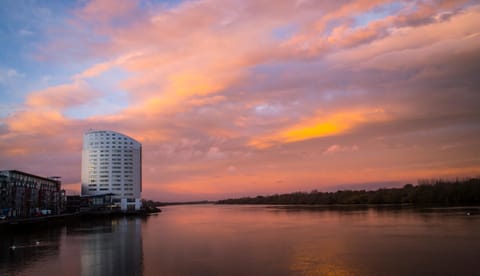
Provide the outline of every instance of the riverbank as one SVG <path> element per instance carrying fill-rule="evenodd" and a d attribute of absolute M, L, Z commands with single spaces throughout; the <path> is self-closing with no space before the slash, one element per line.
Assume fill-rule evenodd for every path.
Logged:
<path fill-rule="evenodd" d="M 225 199 L 217 201 L 217 204 L 238 204 L 307 205 L 348 205 L 352 204 L 357 205 L 371 204 L 375 205 L 394 204 L 410 204 L 418 206 L 432 205 L 433 206 L 453 206 L 480 205 L 480 178 L 471 178 L 469 179 L 457 179 L 452 181 L 446 180 L 430 180 L 420 181 L 418 186 L 407 184 L 400 188 L 383 188 L 376 190 L 342 190 L 334 192 L 320 192 L 316 190 L 309 192 L 298 192 L 283 194 L 278 194 L 262 196 Z"/>
<path fill-rule="evenodd" d="M 0 228 L 29 226 L 41 224 L 60 223 L 74 220 L 94 218 L 107 218 L 128 216 L 131 217 L 142 217 L 161 212 L 161 210 L 157 208 L 156 210 L 145 210 L 124 212 L 115 210 L 88 211 L 55 215 L 42 216 L 25 218 L 9 218 L 0 221 Z"/>

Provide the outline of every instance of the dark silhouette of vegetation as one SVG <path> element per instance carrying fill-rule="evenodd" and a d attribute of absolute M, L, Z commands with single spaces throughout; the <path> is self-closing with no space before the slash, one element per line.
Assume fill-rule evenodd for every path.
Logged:
<path fill-rule="evenodd" d="M 402 188 L 384 188 L 373 191 L 359 190 L 346 190 L 334 192 L 319 192 L 315 190 L 309 192 L 298 192 L 286 194 L 277 194 L 268 196 L 246 197 L 242 198 L 221 200 L 216 203 L 221 204 L 306 204 L 304 205 L 313 204 L 329 205 L 338 204 L 404 204 L 427 205 L 471 205 L 480 204 L 480 178 L 469 178 L 471 179 L 444 180 L 440 179 L 420 180 L 418 185 L 407 184 Z"/>
<path fill-rule="evenodd" d="M 152 207 L 159 207 L 173 205 L 188 205 L 199 204 L 203 204 L 214 203 L 206 200 L 200 201 L 176 202 L 162 202 L 150 200 L 142 200 L 144 208 L 145 206 Z"/>
<path fill-rule="evenodd" d="M 212 202 L 205 200 L 201 201 L 197 201 L 179 202 L 158 202 L 159 205 L 157 206 L 161 206 L 178 205 L 190 205 L 201 204 L 205 204 L 212 203 Z"/>
<path fill-rule="evenodd" d="M 157 207 L 159 206 L 157 202 L 150 200 L 148 200 L 142 199 L 142 209 L 148 213 L 157 213 L 162 211 Z"/>

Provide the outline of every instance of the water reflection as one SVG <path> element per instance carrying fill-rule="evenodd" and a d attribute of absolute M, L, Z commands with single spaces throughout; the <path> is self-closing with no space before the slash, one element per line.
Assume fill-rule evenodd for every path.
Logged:
<path fill-rule="evenodd" d="M 145 221 L 133 218 L 122 218 L 118 219 L 104 219 L 86 220 L 62 226 L 55 225 L 36 227 L 32 232 L 32 228 L 16 228 L 3 231 L 0 241 L 0 275 L 20 274 L 25 275 L 103 275 L 143 275 L 143 254 L 142 225 Z M 15 250 L 10 247 L 16 245 Z"/>
<path fill-rule="evenodd" d="M 227 206 L 202 205 L 165 207 L 162 213 L 147 220 L 133 219 L 105 219 L 19 232 L 2 233 L 0 241 L 0 275 L 146 275 L 364 275 L 474 275 L 477 271 L 477 261 L 480 248 L 480 215 L 466 216 L 464 210 L 443 211 L 423 211 L 408 209 L 382 209 L 366 208 L 342 210 L 327 208 L 289 208 L 274 206 Z M 29 245 L 40 239 L 42 246 L 26 247 L 13 253 L 7 248 L 13 243 Z"/>
<path fill-rule="evenodd" d="M 102 275 L 142 275 L 143 269 L 143 260 L 142 241 L 141 222 L 137 219 L 125 219 L 103 221 L 103 223 L 88 227 L 74 229 L 75 231 L 86 232 L 88 233 L 82 243 L 81 252 L 81 275 L 89 276 Z"/>
<path fill-rule="evenodd" d="M 58 227 L 53 229 L 45 228 L 38 228 L 33 234 L 30 229 L 12 229 L 2 231 L 0 241 L 0 275 L 5 275 L 1 273 L 4 270 L 7 276 L 11 271 L 19 272 L 27 270 L 32 266 L 41 261 L 48 258 L 57 257 L 59 253 L 60 240 L 60 236 L 64 229 Z"/>
<path fill-rule="evenodd" d="M 395 210 L 364 208 L 358 210 L 304 209 L 289 209 L 265 206 L 177 206 L 165 208 L 162 214 L 145 226 L 144 239 L 151 241 L 145 245 L 145 275 L 158 275 L 154 272 L 169 275 L 442 275 L 446 274 L 469 275 L 476 271 L 475 251 L 480 250 L 480 236 L 476 233 L 480 227 L 480 220 L 460 213 L 455 215 L 435 212 L 419 212 L 411 209 Z M 153 236 L 154 232 L 162 235 Z"/>

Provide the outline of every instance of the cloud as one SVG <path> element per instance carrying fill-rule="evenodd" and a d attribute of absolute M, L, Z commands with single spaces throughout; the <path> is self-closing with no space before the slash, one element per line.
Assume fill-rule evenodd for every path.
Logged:
<path fill-rule="evenodd" d="M 86 3 L 84 7 L 77 12 L 77 15 L 81 18 L 88 21 L 107 21 L 115 19 L 120 17 L 127 16 L 133 12 L 137 6 L 138 1 L 132 0 L 94 0 Z"/>
<path fill-rule="evenodd" d="M 122 63 L 123 64 L 129 61 L 128 60 L 142 55 L 142 52 L 135 52 L 131 53 L 128 53 L 120 56 L 110 61 L 97 63 L 93 65 L 86 69 L 82 72 L 73 76 L 73 80 L 82 80 L 97 77 L 102 74 L 116 67 L 121 67 Z"/>
<path fill-rule="evenodd" d="M 25 77 L 25 74 L 21 73 L 14 69 L 10 68 L 4 68 L 0 67 L 0 85 L 3 84 L 5 85 L 8 84 L 17 79 L 17 80 Z"/>
<path fill-rule="evenodd" d="M 78 74 L 74 76 L 74 79 L 81 79 L 92 78 L 98 76 L 107 71 L 111 69 L 115 64 L 110 62 L 106 62 L 102 63 L 98 63 Z"/>
<path fill-rule="evenodd" d="M 389 1 L 229 1 L 209 0 L 181 2 L 174 6 L 161 4 L 129 1 L 88 1 L 72 12 L 72 18 L 51 31 L 48 43 L 40 42 L 40 54 L 55 61 L 48 73 L 54 82 L 58 64 L 78 64 L 68 82 L 29 92 L 24 102 L 2 121 L 0 147 L 9 157 L 0 158 L 0 165 L 39 164 L 47 151 L 69 183 L 78 183 L 82 132 L 90 128 L 110 129 L 126 133 L 142 142 L 144 150 L 144 185 L 146 197 L 169 198 L 220 197 L 227 194 L 248 194 L 317 189 L 343 183 L 413 180 L 444 173 L 465 175 L 478 172 L 478 143 L 473 137 L 479 136 L 478 87 L 480 9 L 475 3 L 460 1 L 424 1 L 393 4 Z M 105 109 L 102 101 L 118 107 L 106 115 L 94 111 Z M 50 171 L 47 166 L 24 165 L 29 169 Z M 84 116 L 70 116 L 84 109 L 92 110 Z M 0 77 L 9 77 L 5 68 Z"/>
<path fill-rule="evenodd" d="M 0 123 L 0 136 L 4 134 L 8 133 L 8 125 L 7 125 L 4 123 Z"/>
<path fill-rule="evenodd" d="M 295 142 L 310 139 L 342 134 L 361 124 L 388 120 L 388 115 L 381 109 L 375 109 L 373 110 L 361 110 L 341 111 L 331 114 L 317 114 L 314 118 L 309 118 L 301 122 L 286 128 L 272 135 L 269 135 L 252 140 L 249 144 L 256 147 L 262 148 L 270 146 L 276 143 L 284 143 Z"/>
<path fill-rule="evenodd" d="M 461 47 L 465 49 L 474 48 L 478 44 L 478 40 L 469 41 L 469 43 L 461 43 L 460 39 L 466 38 L 474 35 L 477 31 L 476 26 L 480 24 L 478 17 L 478 8 L 472 8 L 461 13 L 455 16 L 455 21 L 441 21 L 434 24 L 419 26 L 415 28 L 409 27 L 399 27 L 388 37 L 376 41 L 360 48 L 343 51 L 337 53 L 331 57 L 332 62 L 336 62 L 352 64 L 353 63 L 360 65 L 360 68 L 371 68 L 385 70 L 395 70 L 417 66 L 426 62 L 436 62 L 435 58 L 444 53 L 450 51 L 444 46 L 455 48 Z M 443 43 L 444 47 L 438 47 L 442 45 Z M 389 63 L 385 64 L 388 59 Z"/>
<path fill-rule="evenodd" d="M 20 29 L 18 32 L 20 36 L 30 36 L 34 34 L 34 32 L 27 29 Z"/>
<path fill-rule="evenodd" d="M 324 154 L 328 155 L 337 153 L 352 152 L 360 150 L 358 149 L 360 148 L 356 145 L 350 146 L 342 146 L 335 144 L 336 145 L 332 145 L 326 149 L 323 153 Z"/>
<path fill-rule="evenodd" d="M 16 133 L 41 133 L 49 135 L 53 135 L 63 128 L 68 121 L 67 119 L 58 112 L 54 111 L 46 111 L 29 110 L 18 112 L 11 116 L 7 118 L 6 122 L 8 126 L 9 132 Z"/>
<path fill-rule="evenodd" d="M 27 105 L 34 108 L 48 108 L 63 109 L 74 106 L 84 104 L 99 96 L 99 93 L 93 90 L 84 82 L 80 81 L 77 81 L 72 83 L 63 85 L 53 86 L 43 90 L 33 92 L 28 95 L 26 101 Z"/>
<path fill-rule="evenodd" d="M 209 159 L 222 159 L 226 156 L 225 155 L 218 147 L 211 147 L 208 150 L 207 154 L 206 152 L 206 158 Z"/>

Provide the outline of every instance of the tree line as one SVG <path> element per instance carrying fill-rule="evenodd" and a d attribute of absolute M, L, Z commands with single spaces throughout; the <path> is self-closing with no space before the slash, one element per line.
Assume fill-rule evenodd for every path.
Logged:
<path fill-rule="evenodd" d="M 382 188 L 374 191 L 360 190 L 343 190 L 335 192 L 319 192 L 316 190 L 309 192 L 299 192 L 283 194 L 277 194 L 266 196 L 247 197 L 232 199 L 228 199 L 217 201 L 218 204 L 320 204 L 324 205 L 343 204 L 405 204 L 428 205 L 469 205 L 480 204 L 480 178 L 469 178 L 467 179 L 446 180 L 444 179 L 433 179 L 419 180 L 418 185 L 407 184 L 401 188 Z"/>
<path fill-rule="evenodd" d="M 189 205 L 200 204 L 204 204 L 213 203 L 211 202 L 206 200 L 198 201 L 178 202 L 163 202 L 150 200 L 144 199 L 142 201 L 143 206 L 152 207 L 160 207 L 172 205 Z"/>

